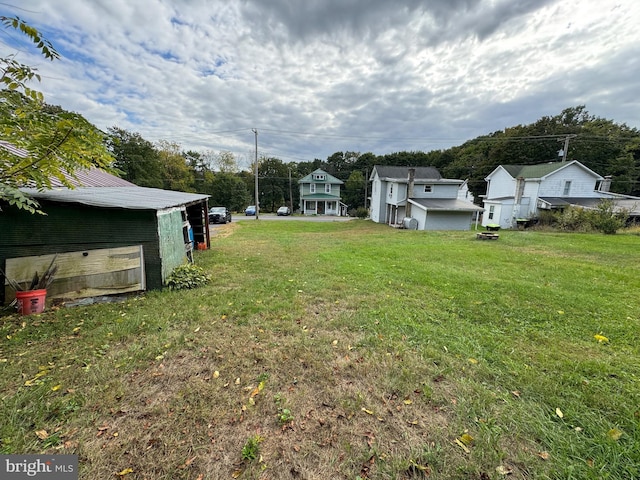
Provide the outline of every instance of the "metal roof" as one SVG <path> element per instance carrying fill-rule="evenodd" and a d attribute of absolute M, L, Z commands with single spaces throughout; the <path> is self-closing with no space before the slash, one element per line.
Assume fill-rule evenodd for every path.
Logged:
<path fill-rule="evenodd" d="M 376 165 L 373 170 L 377 172 L 379 177 L 383 180 L 402 181 L 408 181 L 409 168 L 414 168 L 415 172 L 414 181 L 418 183 L 421 181 L 432 181 L 442 179 L 442 177 L 438 170 L 434 167 L 422 167 L 386 166 Z M 461 179 L 458 183 L 462 183 Z"/>
<path fill-rule="evenodd" d="M 308 183 L 321 183 L 340 184 L 344 184 L 344 182 L 321 169 L 317 169 L 312 172 L 298 181 L 299 184 Z M 313 179 L 313 174 L 318 174 L 325 175 L 325 180 L 319 180 Z"/>
<path fill-rule="evenodd" d="M 304 195 L 301 197 L 305 200 L 319 200 L 317 199 L 326 200 L 340 200 L 341 197 L 337 195 L 333 195 L 324 193 L 315 193 L 317 194 L 312 194 Z"/>
<path fill-rule="evenodd" d="M 38 200 L 67 203 L 76 203 L 91 206 L 107 208 L 116 208 L 140 210 L 159 210 L 198 203 L 206 199 L 209 195 L 179 192 L 152 188 L 132 186 L 121 186 L 119 187 L 81 187 L 74 189 L 58 188 L 50 190 L 40 191 L 33 189 L 22 189 L 20 190 Z"/>
<path fill-rule="evenodd" d="M 629 214 L 635 216 L 640 214 L 640 198 L 628 196 L 619 196 L 615 197 L 539 197 L 539 200 L 547 204 L 552 208 L 575 206 L 591 209 L 595 208 L 604 200 L 610 199 L 614 204 L 614 209 L 619 210 L 624 209 L 629 211 Z"/>
<path fill-rule="evenodd" d="M 484 211 L 484 208 L 477 206 L 473 203 L 458 199 L 410 199 L 410 202 L 431 211 L 455 211 L 474 212 L 478 211 L 480 212 Z"/>
<path fill-rule="evenodd" d="M 99 169 L 95 167 L 90 167 L 92 168 L 76 171 L 73 176 L 65 172 L 63 174 L 68 182 L 75 187 L 135 187 L 136 185 L 128 181 Z M 65 186 L 58 178 L 50 178 L 53 187 L 63 187 Z"/>

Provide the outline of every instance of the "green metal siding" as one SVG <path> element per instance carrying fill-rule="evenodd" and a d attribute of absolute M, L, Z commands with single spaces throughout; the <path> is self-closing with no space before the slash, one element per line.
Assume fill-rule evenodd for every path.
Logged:
<path fill-rule="evenodd" d="M 159 245 L 160 257 L 162 261 L 162 280 L 163 284 L 176 266 L 183 264 L 187 260 L 185 249 L 185 240 L 183 232 L 183 212 L 177 209 L 164 212 L 158 212 L 157 217 L 158 221 Z"/>
<path fill-rule="evenodd" d="M 61 252 L 118 247 L 142 244 L 144 249 L 145 267 L 148 289 L 157 289 L 163 287 L 156 210 L 107 209 L 80 205 L 51 203 L 42 201 L 41 206 L 47 215 L 30 214 L 4 204 L 0 213 L 0 266 L 4 268 L 6 258 L 42 255 Z"/>

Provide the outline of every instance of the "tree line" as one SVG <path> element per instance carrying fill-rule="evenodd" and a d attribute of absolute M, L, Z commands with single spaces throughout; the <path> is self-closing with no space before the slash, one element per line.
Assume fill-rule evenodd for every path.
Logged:
<path fill-rule="evenodd" d="M 459 146 L 426 152 L 416 151 L 403 151 L 380 155 L 369 152 L 339 151 L 322 160 L 286 163 L 275 157 L 258 158 L 258 193 L 262 211 L 275 211 L 280 205 L 292 205 L 295 209 L 299 203 L 298 180 L 319 168 L 345 182 L 341 192 L 342 200 L 352 210 L 367 206 L 368 178 L 374 165 L 419 166 L 435 166 L 445 178 L 466 179 L 476 199 L 486 191 L 485 177 L 500 164 L 534 164 L 561 160 L 577 160 L 600 175 L 612 177 L 611 191 L 640 196 L 640 133 L 637 129 L 589 114 L 584 105 L 565 109 L 557 116 L 543 117 L 531 125 L 519 125 L 470 140 Z M 240 169 L 236 157 L 230 152 L 207 152 L 181 151 L 179 145 L 167 141 L 155 145 L 138 135 L 113 126 L 109 131 L 108 147 L 115 159 L 114 166 L 125 178 L 136 185 L 211 194 L 211 204 L 226 206 L 234 211 L 241 211 L 246 205 L 254 203 L 254 164 L 247 170 Z"/>

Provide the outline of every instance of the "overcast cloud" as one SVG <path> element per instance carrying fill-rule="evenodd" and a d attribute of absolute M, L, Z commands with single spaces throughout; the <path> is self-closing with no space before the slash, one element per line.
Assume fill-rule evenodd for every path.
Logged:
<path fill-rule="evenodd" d="M 18 7 L 0 6 L 0 14 L 19 16 L 42 31 L 64 57 L 58 62 L 45 61 L 12 30 L 2 31 L 2 56 L 19 51 L 19 60 L 39 68 L 46 101 L 80 113 L 101 129 L 117 126 L 142 135 L 152 142 L 167 140 L 179 143 L 184 149 L 232 151 L 246 167 L 254 154 L 253 128 L 258 129 L 259 154 L 289 161 L 309 161 L 346 150 L 382 154 L 399 151 L 443 149 L 509 126 L 534 122 L 542 116 L 559 114 L 564 108 L 585 104 L 589 113 L 640 128 L 640 1 L 629 0 L 325 0 L 22 0 Z"/>

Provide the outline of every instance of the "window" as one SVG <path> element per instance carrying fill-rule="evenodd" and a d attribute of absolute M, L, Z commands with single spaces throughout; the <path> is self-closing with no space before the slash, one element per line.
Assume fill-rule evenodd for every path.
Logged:
<path fill-rule="evenodd" d="M 565 181 L 563 194 L 564 196 L 568 196 L 570 192 L 571 186 L 572 181 Z"/>
<path fill-rule="evenodd" d="M 431 193 L 432 191 L 432 185 L 424 185 L 424 192 L 427 193 Z"/>
<path fill-rule="evenodd" d="M 495 206 L 490 206 L 489 212 L 488 219 L 491 220 L 494 218 Z"/>
<path fill-rule="evenodd" d="M 327 177 L 323 174 L 314 174 L 313 177 L 314 180 L 325 180 L 326 178 Z"/>
<path fill-rule="evenodd" d="M 325 193 L 330 194 L 331 192 L 331 184 L 325 184 Z"/>
<path fill-rule="evenodd" d="M 316 193 L 316 184 L 310 184 L 310 193 L 312 194 Z"/>

